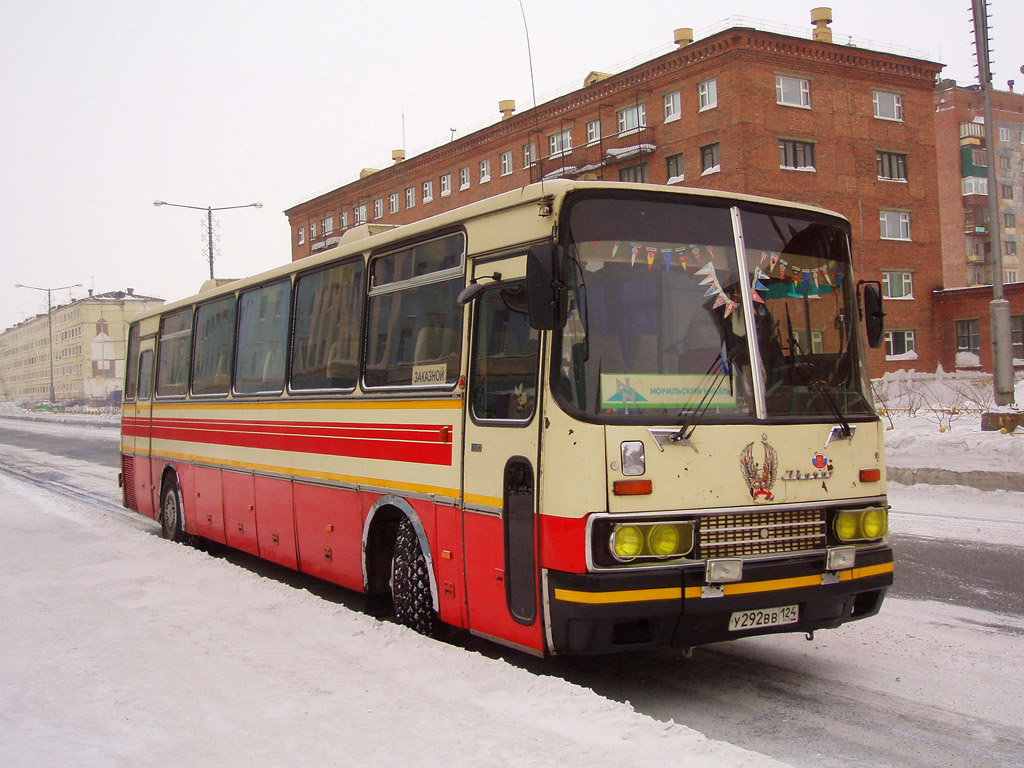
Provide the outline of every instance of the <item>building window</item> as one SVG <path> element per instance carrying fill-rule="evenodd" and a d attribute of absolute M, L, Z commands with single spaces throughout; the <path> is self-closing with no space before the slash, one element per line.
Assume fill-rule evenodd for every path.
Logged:
<path fill-rule="evenodd" d="M 620 181 L 638 183 L 646 183 L 648 180 L 647 163 L 620 169 Z"/>
<path fill-rule="evenodd" d="M 962 193 L 964 196 L 971 195 L 988 195 L 987 187 L 988 179 L 984 177 L 969 176 L 962 179 Z"/>
<path fill-rule="evenodd" d="M 524 168 L 530 168 L 537 160 L 537 151 L 536 142 L 530 142 L 523 145 Z"/>
<path fill-rule="evenodd" d="M 298 244 L 305 244 L 305 227 L 298 227 Z"/>
<path fill-rule="evenodd" d="M 513 170 L 513 159 L 511 151 L 505 151 L 500 156 L 500 172 L 501 176 L 507 176 L 512 174 Z"/>
<path fill-rule="evenodd" d="M 971 367 L 980 365 L 980 352 L 979 321 L 976 319 L 955 321 L 956 343 L 957 347 L 956 362 L 957 367 Z"/>
<path fill-rule="evenodd" d="M 883 296 L 888 299 L 913 299 L 913 282 L 912 277 L 913 273 L 908 271 L 884 271 L 882 280 L 883 288 Z"/>
<path fill-rule="evenodd" d="M 374 219 L 378 220 L 382 218 L 384 214 L 384 203 L 383 198 L 378 198 L 374 200 Z"/>
<path fill-rule="evenodd" d="M 1011 334 L 1012 357 L 1015 364 L 1024 364 L 1024 315 L 1011 316 L 1010 322 Z"/>
<path fill-rule="evenodd" d="M 887 359 L 916 359 L 915 330 L 891 330 L 885 332 L 885 346 Z"/>
<path fill-rule="evenodd" d="M 1009 127 L 998 127 L 998 138 L 1000 142 L 1009 143 L 1011 140 L 1011 133 Z"/>
<path fill-rule="evenodd" d="M 1012 185 L 1001 185 L 1001 198 L 1005 200 L 1013 200 L 1014 198 L 1013 189 Z"/>
<path fill-rule="evenodd" d="M 432 202 L 433 198 L 433 180 L 429 180 L 422 183 L 422 200 L 424 204 Z"/>
<path fill-rule="evenodd" d="M 1016 256 L 1018 252 L 1017 243 L 1016 241 L 1004 241 L 1004 253 L 1009 256 Z"/>
<path fill-rule="evenodd" d="M 681 116 L 681 107 L 680 92 L 676 91 L 663 96 L 664 116 L 664 122 L 667 123 L 678 120 Z"/>
<path fill-rule="evenodd" d="M 460 191 L 464 190 L 469 189 L 470 185 L 470 171 L 468 167 L 464 167 L 459 170 L 460 186 Z"/>
<path fill-rule="evenodd" d="M 316 239 L 318 235 L 317 222 L 310 223 L 310 239 Z"/>
<path fill-rule="evenodd" d="M 880 210 L 880 236 L 883 239 L 894 240 L 911 240 L 910 224 L 910 213 L 901 211 Z"/>
<path fill-rule="evenodd" d="M 618 111 L 617 114 L 617 121 L 618 133 L 621 134 L 636 131 L 642 128 L 646 128 L 646 116 L 645 105 L 638 104 Z"/>
<path fill-rule="evenodd" d="M 1012 170 L 1012 165 L 1010 156 L 999 156 L 1000 166 L 1000 170 L 1008 172 Z"/>
<path fill-rule="evenodd" d="M 348 222 L 348 215 L 347 211 L 343 211 L 340 215 L 341 230 L 347 229 L 349 225 Z"/>
<path fill-rule="evenodd" d="M 1004 270 L 1004 284 L 1013 283 L 1018 282 L 1018 270 Z"/>
<path fill-rule="evenodd" d="M 395 192 L 389 195 L 389 211 L 392 215 L 398 213 L 399 209 L 399 193 Z"/>
<path fill-rule="evenodd" d="M 548 136 L 549 146 L 549 156 L 555 158 L 571 151 L 572 145 L 571 129 L 564 129 Z"/>
<path fill-rule="evenodd" d="M 873 99 L 874 117 L 880 119 L 898 121 L 903 121 L 903 113 L 902 96 L 898 94 L 884 91 L 873 91 Z"/>
<path fill-rule="evenodd" d="M 333 232 L 334 224 L 333 225 L 334 220 L 333 216 L 325 216 L 321 222 L 323 234 L 326 235 Z"/>
<path fill-rule="evenodd" d="M 416 200 L 415 191 L 415 187 L 407 187 L 405 191 L 405 206 L 407 210 L 414 207 Z"/>
<path fill-rule="evenodd" d="M 479 162 L 479 179 L 480 183 L 485 183 L 490 181 L 491 175 L 490 159 L 484 159 Z"/>
<path fill-rule="evenodd" d="M 816 169 L 813 143 L 786 139 L 779 139 L 780 168 L 811 171 Z"/>
<path fill-rule="evenodd" d="M 719 143 L 713 144 L 704 146 L 700 150 L 701 158 L 702 176 L 721 171 Z"/>
<path fill-rule="evenodd" d="M 451 184 L 452 178 L 450 173 L 440 176 L 440 193 L 441 197 L 448 197 L 451 193 Z"/>
<path fill-rule="evenodd" d="M 971 162 L 973 166 L 981 168 L 987 168 L 987 155 L 985 150 L 981 149 L 971 149 Z"/>
<path fill-rule="evenodd" d="M 667 183 L 672 184 L 680 182 L 684 180 L 684 165 L 683 161 L 684 155 L 681 153 L 666 157 Z"/>
<path fill-rule="evenodd" d="M 907 154 L 882 151 L 877 151 L 876 156 L 878 177 L 880 180 L 899 181 L 907 181 Z"/>
<path fill-rule="evenodd" d="M 805 79 L 785 76 L 776 76 L 776 95 L 778 104 L 783 105 L 810 108 L 809 81 Z"/>
<path fill-rule="evenodd" d="M 587 145 L 598 143 L 601 138 L 601 129 L 600 120 L 595 119 L 587 122 L 586 126 L 587 138 Z"/>
<path fill-rule="evenodd" d="M 716 107 L 718 103 L 717 86 L 717 80 L 713 78 L 698 84 L 698 93 L 699 111 L 705 111 Z"/>
<path fill-rule="evenodd" d="M 355 222 L 356 226 L 367 223 L 367 208 L 366 204 L 360 204 L 355 207 L 354 214 Z"/>
<path fill-rule="evenodd" d="M 1015 229 L 1015 213 L 1004 213 L 1004 228 L 1009 229 Z"/>

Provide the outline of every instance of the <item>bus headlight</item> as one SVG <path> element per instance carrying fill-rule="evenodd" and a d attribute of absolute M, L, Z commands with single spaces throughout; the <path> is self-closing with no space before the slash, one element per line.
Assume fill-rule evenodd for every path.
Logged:
<path fill-rule="evenodd" d="M 839 512 L 834 519 L 833 530 L 837 539 L 843 542 L 871 540 L 876 540 L 884 537 L 888 530 L 887 521 L 887 510 L 883 508 L 872 508 L 865 510 L 852 510 Z"/>
<path fill-rule="evenodd" d="M 662 560 L 684 556 L 692 550 L 694 541 L 694 529 L 692 523 L 627 523 L 613 525 L 609 543 L 612 556 L 619 562 L 631 562 L 638 559 L 655 559 Z"/>
<path fill-rule="evenodd" d="M 612 554 L 620 561 L 627 561 L 635 559 L 642 553 L 644 542 L 643 535 L 638 526 L 631 525 L 617 526 L 613 529 L 611 541 Z"/>

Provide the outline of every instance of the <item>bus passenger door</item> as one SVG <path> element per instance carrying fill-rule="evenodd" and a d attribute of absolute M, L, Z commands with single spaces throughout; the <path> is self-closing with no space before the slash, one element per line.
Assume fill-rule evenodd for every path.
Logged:
<path fill-rule="evenodd" d="M 463 537 L 469 628 L 475 633 L 528 649 L 543 651 L 538 595 L 536 491 L 539 442 L 538 385 L 540 334 L 530 328 L 526 312 L 525 257 L 478 266 L 477 274 L 501 273 L 501 281 L 490 283 L 474 302 L 463 465 Z"/>

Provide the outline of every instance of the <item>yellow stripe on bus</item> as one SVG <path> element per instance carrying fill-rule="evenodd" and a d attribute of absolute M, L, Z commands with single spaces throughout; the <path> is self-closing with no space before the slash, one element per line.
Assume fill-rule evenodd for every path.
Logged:
<path fill-rule="evenodd" d="M 555 599 L 570 602 L 593 604 L 602 604 L 674 599 L 681 599 L 683 590 L 676 587 L 674 588 L 664 588 L 599 592 L 586 592 L 556 588 L 554 592 Z"/>
<path fill-rule="evenodd" d="M 684 591 L 680 588 L 663 588 L 601 592 L 587 592 L 557 588 L 554 593 L 555 599 L 570 602 L 590 604 L 605 604 L 677 599 L 684 596 Z M 819 574 L 809 576 L 753 582 L 728 584 L 723 585 L 723 594 L 728 595 L 739 595 L 799 588 L 822 585 L 822 578 Z M 892 562 L 842 572 L 839 577 L 845 581 L 893 572 Z M 703 587 L 685 587 L 685 599 L 702 598 Z"/>
<path fill-rule="evenodd" d="M 153 411 L 188 410 L 215 410 L 219 409 L 231 411 L 244 410 L 347 410 L 428 409 L 458 410 L 462 408 L 462 400 L 458 398 L 442 400 L 389 400 L 324 402 L 302 401 L 252 402 L 240 401 L 155 403 L 151 407 Z M 150 406 L 124 405 L 124 412 L 148 411 Z"/>

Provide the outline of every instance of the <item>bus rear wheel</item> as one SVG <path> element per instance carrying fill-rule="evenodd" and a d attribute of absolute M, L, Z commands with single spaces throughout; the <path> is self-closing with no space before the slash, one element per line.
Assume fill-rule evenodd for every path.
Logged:
<path fill-rule="evenodd" d="M 185 535 L 183 529 L 183 510 L 180 493 L 176 482 L 171 478 L 164 484 L 161 496 L 161 510 L 160 519 L 162 536 L 169 540 L 177 542 L 185 542 Z"/>
<path fill-rule="evenodd" d="M 440 630 L 440 622 L 433 607 L 427 563 L 412 524 L 408 517 L 403 517 L 398 526 L 392 563 L 391 591 L 396 620 L 421 634 L 435 638 Z"/>

